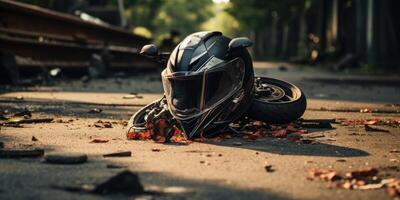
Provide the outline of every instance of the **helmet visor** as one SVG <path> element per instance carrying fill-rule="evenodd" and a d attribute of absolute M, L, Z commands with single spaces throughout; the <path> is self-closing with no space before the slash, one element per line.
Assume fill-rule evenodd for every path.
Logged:
<path fill-rule="evenodd" d="M 213 66 L 208 65 L 200 71 L 179 72 L 169 73 L 167 68 L 162 73 L 162 80 L 166 98 L 172 115 L 177 118 L 182 120 L 196 117 L 215 107 L 229 98 L 241 88 L 244 75 L 244 63 L 241 58 L 237 58 L 228 62 L 221 62 Z"/>

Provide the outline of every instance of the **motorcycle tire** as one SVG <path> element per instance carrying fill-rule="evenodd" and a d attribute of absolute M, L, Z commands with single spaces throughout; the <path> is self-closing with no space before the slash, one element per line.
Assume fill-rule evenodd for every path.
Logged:
<path fill-rule="evenodd" d="M 250 118 L 268 123 L 277 124 L 283 124 L 291 122 L 301 117 L 304 113 L 306 109 L 307 104 L 306 97 L 300 88 L 290 83 L 281 80 L 265 77 L 256 77 L 255 82 L 255 96 L 249 110 L 247 114 Z"/>

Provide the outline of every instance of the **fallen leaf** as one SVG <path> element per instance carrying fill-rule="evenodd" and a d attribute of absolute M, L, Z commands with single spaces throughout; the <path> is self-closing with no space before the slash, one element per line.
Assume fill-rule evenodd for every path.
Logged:
<path fill-rule="evenodd" d="M 342 179 L 342 177 L 337 174 L 338 173 L 332 170 L 318 169 L 313 169 L 309 171 L 310 178 L 318 178 L 325 181 L 334 181 Z"/>
<path fill-rule="evenodd" d="M 94 123 L 94 126 L 98 128 L 113 128 L 112 123 L 108 121 L 106 121 L 98 120 L 98 121 Z"/>
<path fill-rule="evenodd" d="M 276 170 L 272 168 L 274 167 L 271 165 L 266 165 L 265 167 L 264 165 L 264 170 L 265 168 L 266 172 L 273 172 Z"/>
<path fill-rule="evenodd" d="M 271 133 L 272 137 L 281 138 L 285 138 L 287 135 L 288 134 L 286 129 L 280 129 Z"/>
<path fill-rule="evenodd" d="M 94 140 L 90 141 L 90 143 L 105 143 L 109 142 L 109 140 L 103 139 L 92 139 Z"/>
<path fill-rule="evenodd" d="M 393 149 L 388 152 L 392 153 L 400 153 L 400 150 L 398 149 Z"/>
<path fill-rule="evenodd" d="M 388 194 L 392 197 L 394 197 L 398 199 L 400 198 L 400 178 L 396 178 L 398 179 L 389 179 L 385 181 L 387 181 L 386 185 Z"/>
<path fill-rule="evenodd" d="M 154 148 L 152 148 L 153 153 L 154 152 L 159 152 L 164 151 L 167 149 Z"/>
<path fill-rule="evenodd" d="M 346 177 L 356 179 L 361 179 L 375 176 L 378 172 L 378 170 L 374 168 L 368 168 L 366 169 L 362 169 L 353 171 L 346 174 Z"/>

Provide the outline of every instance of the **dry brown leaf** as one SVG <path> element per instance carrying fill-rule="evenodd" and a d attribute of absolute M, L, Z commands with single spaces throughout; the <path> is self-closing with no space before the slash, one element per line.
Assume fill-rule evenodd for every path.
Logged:
<path fill-rule="evenodd" d="M 378 170 L 374 168 L 368 168 L 366 169 L 362 169 L 353 171 L 346 174 L 346 177 L 354 179 L 362 179 L 372 177 L 378 174 Z"/>
<path fill-rule="evenodd" d="M 92 139 L 94 140 L 90 141 L 90 143 L 106 143 L 110 141 L 106 139 Z"/>

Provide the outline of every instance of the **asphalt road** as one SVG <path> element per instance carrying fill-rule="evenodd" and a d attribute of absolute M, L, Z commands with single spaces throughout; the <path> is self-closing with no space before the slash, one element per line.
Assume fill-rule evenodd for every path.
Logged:
<path fill-rule="evenodd" d="M 134 198 L 149 199 L 392 199 L 384 188 L 371 190 L 328 189 L 329 182 L 307 179 L 310 169 L 331 169 L 341 173 L 372 167 L 379 170 L 379 176 L 400 178 L 400 154 L 392 150 L 400 150 L 400 127 L 378 126 L 390 132 L 366 132 L 363 125 L 347 126 L 332 124 L 335 129 L 310 129 L 304 137 L 312 138 L 319 144 L 302 144 L 283 139 L 266 137 L 253 141 L 236 138 L 219 141 L 210 140 L 204 143 L 195 142 L 189 145 L 158 144 L 151 141 L 134 141 L 126 140 L 124 122 L 140 107 L 161 96 L 162 88 L 157 74 L 135 76 L 101 79 L 84 84 L 77 80 L 65 81 L 50 87 L 10 88 L 0 94 L 0 111 L 13 113 L 27 108 L 33 111 L 33 118 L 52 117 L 57 122 L 36 124 L 24 124 L 22 128 L 8 127 L 1 127 L 0 138 L 6 148 L 44 148 L 46 153 L 84 153 L 90 156 L 87 163 L 76 165 L 60 165 L 43 163 L 41 158 L 0 159 L 0 199 L 130 199 Z M 308 107 L 303 119 L 330 119 L 363 120 L 367 119 L 400 120 L 400 86 L 397 82 L 398 77 L 385 76 L 381 77 L 358 76 L 322 71 L 311 68 L 301 68 L 288 66 L 281 70 L 275 64 L 257 63 L 256 74 L 283 79 L 299 85 L 308 97 Z M 144 195 L 135 197 L 123 195 L 97 195 L 80 192 L 72 192 L 61 188 L 70 187 L 92 187 L 124 170 L 129 170 L 138 174 L 143 185 L 147 188 L 155 187 L 171 189 L 171 193 L 160 195 Z M 118 151 L 132 151 L 132 157 L 116 158 L 102 158 L 104 154 Z M 93 126 L 97 120 L 113 122 L 112 128 L 100 128 Z M 130 92 L 136 92 L 144 98 L 123 99 Z M 105 139 L 107 143 L 89 143 L 94 139 Z M 94 108 L 103 109 L 101 113 L 87 113 Z M 377 112 L 360 113 L 359 110 L 368 108 Z M 265 165 L 272 165 L 273 173 L 265 170 Z M 110 168 L 106 165 L 116 165 L 123 168 Z M 32 142 L 32 135 L 38 140 Z"/>

